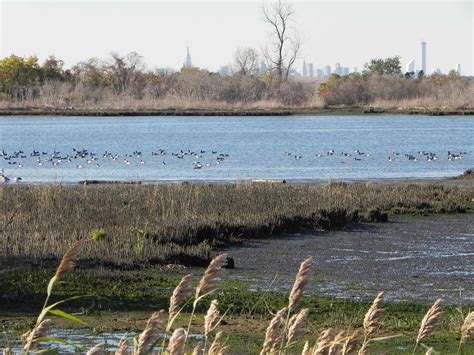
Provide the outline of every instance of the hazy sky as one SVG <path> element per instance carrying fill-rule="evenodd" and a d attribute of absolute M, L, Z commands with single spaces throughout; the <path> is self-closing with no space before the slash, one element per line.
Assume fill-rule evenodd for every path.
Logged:
<path fill-rule="evenodd" d="M 194 65 L 214 70 L 231 62 L 234 50 L 238 47 L 249 46 L 260 49 L 266 40 L 269 29 L 262 19 L 262 1 L 129 1 L 13 1 L 1 0 L 0 53 L 2 57 L 12 54 L 23 56 L 36 54 L 41 60 L 52 54 L 64 60 L 67 66 L 91 57 L 106 58 L 113 50 L 122 54 L 135 51 L 142 55 L 149 68 L 165 67 L 180 68 L 184 60 L 187 42 L 189 44 Z M 302 55 L 295 68 L 300 71 L 303 58 L 308 62 L 314 62 L 316 67 L 339 62 L 344 66 L 361 68 L 370 58 L 401 55 L 403 66 L 411 59 L 415 59 L 416 67 L 420 67 L 420 41 L 427 41 L 427 66 L 430 72 L 434 68 L 439 68 L 446 72 L 461 63 L 463 75 L 473 75 L 473 6 L 471 1 L 378 1 L 290 1 L 294 7 L 296 24 L 303 40 Z"/>

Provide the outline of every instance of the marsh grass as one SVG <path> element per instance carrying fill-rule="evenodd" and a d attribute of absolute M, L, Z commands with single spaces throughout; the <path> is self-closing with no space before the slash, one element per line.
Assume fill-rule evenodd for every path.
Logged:
<path fill-rule="evenodd" d="M 0 257 L 3 265 L 54 265 L 70 245 L 94 228 L 101 226 L 108 231 L 107 242 L 99 246 L 84 245 L 77 261 L 79 266 L 97 266 L 127 268 L 140 268 L 156 264 L 179 264 L 204 266 L 209 263 L 213 251 L 230 243 L 239 243 L 250 238 L 264 238 L 284 233 L 311 232 L 323 229 L 343 228 L 350 221 L 372 220 L 382 216 L 384 211 L 393 214 L 415 214 L 465 212 L 472 208 L 474 199 L 474 187 L 451 188 L 431 185 L 389 185 L 332 183 L 321 185 L 254 184 L 199 185 L 190 184 L 176 185 L 118 185 L 73 187 L 55 186 L 6 186 L 0 188 L 2 199 L 0 206 Z"/>

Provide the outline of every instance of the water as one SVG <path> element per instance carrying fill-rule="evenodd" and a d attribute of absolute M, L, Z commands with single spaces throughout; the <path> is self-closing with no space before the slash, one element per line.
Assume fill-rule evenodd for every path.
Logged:
<path fill-rule="evenodd" d="M 346 116 L 234 117 L 0 117 L 0 150 L 4 150 L 8 157 L 16 151 L 23 151 L 18 158 L 0 159 L 0 167 L 9 178 L 21 177 L 23 182 L 46 183 L 73 183 L 87 179 L 108 180 L 179 181 L 183 180 L 228 181 L 256 179 L 317 180 L 339 179 L 436 178 L 455 176 L 474 166 L 474 119 L 463 116 L 437 117 L 397 115 L 380 116 Z M 94 161 L 89 154 L 74 158 L 77 153 L 73 149 L 96 153 Z M 448 152 L 463 155 L 462 159 L 448 160 Z M 437 160 L 428 161 L 426 153 L 436 153 Z M 198 156 L 180 153 L 180 150 L 196 152 Z M 105 151 L 112 153 L 116 160 L 103 156 Z M 40 157 L 30 157 L 33 150 L 40 151 Z M 409 160 L 404 154 L 412 154 L 417 160 Z M 167 152 L 161 156 L 158 149 L 162 149 Z M 57 158 L 50 160 L 55 150 Z M 141 151 L 140 157 L 131 153 Z M 335 154 L 327 155 L 333 149 Z M 182 159 L 172 154 L 182 155 Z"/>

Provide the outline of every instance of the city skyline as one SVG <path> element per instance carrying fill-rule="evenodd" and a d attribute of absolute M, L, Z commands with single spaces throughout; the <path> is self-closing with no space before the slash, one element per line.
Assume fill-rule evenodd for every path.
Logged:
<path fill-rule="evenodd" d="M 247 1 L 239 3 L 231 1 L 218 2 L 186 1 L 169 2 L 159 1 L 121 2 L 108 1 L 94 2 L 68 1 L 61 3 L 54 1 L 2 1 L 0 9 L 2 22 L 0 48 L 2 57 L 12 54 L 23 56 L 36 55 L 43 61 L 48 55 L 54 55 L 64 60 L 67 67 L 92 57 L 106 58 L 113 50 L 122 54 L 134 51 L 140 54 L 149 68 L 172 68 L 178 71 L 183 63 L 183 44 L 188 43 L 193 56 L 193 64 L 198 67 L 218 72 L 220 67 L 231 64 L 233 53 L 238 47 L 254 47 L 260 52 L 267 38 L 268 30 L 261 17 L 261 1 Z M 424 39 L 428 44 L 428 74 L 437 67 L 446 73 L 460 65 L 464 75 L 472 75 L 472 3 L 464 1 L 409 2 L 404 1 L 360 2 L 353 1 L 332 3 L 324 2 L 309 3 L 296 1 L 292 2 L 295 12 L 296 23 L 303 41 L 303 48 L 293 68 L 301 72 L 302 62 L 313 63 L 313 71 L 340 62 L 352 71 L 354 67 L 362 69 L 364 64 L 374 58 L 382 58 L 401 55 L 402 68 L 412 59 L 420 65 L 419 44 Z M 415 16 L 418 10 L 424 8 L 427 16 Z M 34 28 L 36 31 L 18 31 L 17 28 Z M 393 16 L 383 18 L 380 14 L 390 12 Z M 339 20 L 339 25 L 334 26 L 334 19 Z M 396 19 L 403 19 L 403 24 Z"/>

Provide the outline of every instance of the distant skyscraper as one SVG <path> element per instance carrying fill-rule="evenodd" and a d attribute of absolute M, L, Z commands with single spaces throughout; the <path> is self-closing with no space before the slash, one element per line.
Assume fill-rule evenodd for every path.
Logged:
<path fill-rule="evenodd" d="M 330 65 L 326 65 L 324 68 L 324 71 L 323 72 L 325 77 L 329 77 L 331 74 L 331 67 Z"/>
<path fill-rule="evenodd" d="M 261 76 L 262 75 L 265 74 L 267 71 L 267 64 L 266 66 L 265 62 L 262 61 L 260 64 L 259 72 Z"/>
<path fill-rule="evenodd" d="M 414 74 L 415 70 L 415 60 L 413 59 L 407 63 L 406 66 L 406 71 L 404 71 L 410 73 L 413 72 Z"/>
<path fill-rule="evenodd" d="M 344 75 L 348 75 L 349 73 L 349 68 L 347 67 L 342 67 L 341 74 Z"/>
<path fill-rule="evenodd" d="M 307 65 L 305 61 L 306 60 L 303 60 L 302 71 L 302 76 L 305 77 L 307 76 Z"/>
<path fill-rule="evenodd" d="M 461 75 L 461 64 L 456 64 L 456 72 L 460 77 Z"/>
<path fill-rule="evenodd" d="M 231 71 L 229 66 L 227 65 L 223 66 L 221 66 L 219 70 L 219 74 L 222 76 L 229 76 Z"/>
<path fill-rule="evenodd" d="M 313 77 L 314 75 L 314 70 L 313 63 L 308 63 L 307 74 L 309 77 Z"/>
<path fill-rule="evenodd" d="M 427 74 L 426 69 L 427 71 L 426 60 L 426 43 L 427 42 L 423 41 L 421 43 L 421 71 L 422 69 L 424 73 Z"/>
<path fill-rule="evenodd" d="M 342 75 L 342 69 L 340 63 L 336 63 L 335 66 L 335 74 L 340 75 Z"/>
<path fill-rule="evenodd" d="M 191 68 L 192 66 L 192 62 L 190 53 L 189 48 L 189 46 L 187 46 L 187 52 L 184 64 L 183 66 L 186 68 Z"/>
<path fill-rule="evenodd" d="M 323 76 L 323 71 L 321 69 L 317 69 L 316 72 L 316 77 L 318 78 L 322 78 Z"/>
<path fill-rule="evenodd" d="M 357 73 L 358 72 L 358 68 L 356 67 L 353 68 L 353 73 Z"/>

